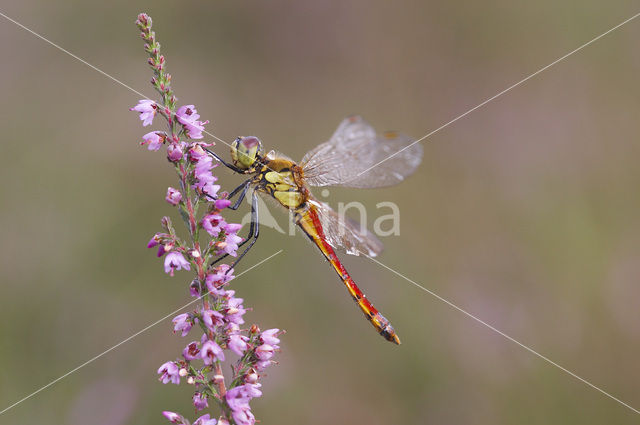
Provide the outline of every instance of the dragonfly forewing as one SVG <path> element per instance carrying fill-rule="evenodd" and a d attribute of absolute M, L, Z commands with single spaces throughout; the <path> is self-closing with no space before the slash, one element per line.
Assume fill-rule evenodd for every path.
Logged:
<path fill-rule="evenodd" d="M 318 146 L 304 156 L 300 164 L 303 169 L 306 183 L 312 186 L 340 186 L 360 188 L 386 187 L 398 184 L 415 171 L 421 162 L 423 153 L 422 146 L 409 137 L 396 132 L 388 132 L 378 135 L 373 128 L 365 120 L 358 116 L 352 116 L 343 120 L 330 140 Z"/>

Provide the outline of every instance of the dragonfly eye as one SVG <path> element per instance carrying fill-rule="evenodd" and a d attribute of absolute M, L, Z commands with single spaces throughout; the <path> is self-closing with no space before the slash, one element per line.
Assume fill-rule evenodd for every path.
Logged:
<path fill-rule="evenodd" d="M 231 151 L 231 155 L 234 165 L 242 169 L 250 169 L 258 159 L 262 157 L 264 153 L 260 140 L 254 136 L 249 136 L 247 137 L 238 137 L 232 144 Z"/>

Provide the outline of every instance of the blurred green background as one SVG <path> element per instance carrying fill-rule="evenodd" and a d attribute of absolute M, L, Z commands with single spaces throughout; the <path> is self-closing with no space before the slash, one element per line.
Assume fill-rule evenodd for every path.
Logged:
<path fill-rule="evenodd" d="M 640 407 L 640 285 L 640 196 L 639 192 L 640 20 L 628 24 L 424 141 L 425 157 L 419 172 L 397 188 L 370 191 L 332 190 L 330 202 L 362 200 L 375 218 L 377 201 L 393 201 L 401 207 L 401 236 L 384 238 L 386 249 L 379 260 L 635 407 Z M 297 158 L 330 136 L 344 115 L 360 113 L 380 130 L 397 129 L 418 138 L 638 12 L 637 2 L 565 1 L 253 1 L 104 1 L 3 1 L 1 11 L 148 96 L 153 96 L 145 54 L 133 21 L 141 10 L 151 14 L 181 103 L 195 103 L 212 133 L 230 142 L 237 135 L 257 134 L 267 146 Z M 137 146 L 144 129 L 130 108 L 140 97 L 2 18 L 0 22 L 2 149 L 1 183 L 0 410 L 29 394 L 187 302 L 188 272 L 167 278 L 153 252 L 144 248 L 163 215 L 175 213 L 163 199 L 175 176 L 162 155 Z M 239 272 L 282 248 L 282 253 L 232 283 L 253 310 L 248 321 L 286 329 L 278 366 L 263 380 L 265 396 L 252 404 L 262 424 L 632 424 L 638 415 L 365 258 L 345 258 L 350 273 L 397 329 L 404 345 L 392 346 L 377 335 L 356 308 L 332 270 L 302 236 L 291 237 L 266 229 Z M 175 410 L 194 417 L 188 386 L 162 386 L 155 377 L 158 365 L 177 356 L 187 340 L 174 335 L 166 320 L 0 416 L 0 424 L 162 424 L 161 410 Z M 221 185 L 231 189 L 240 179 L 220 169 Z"/>

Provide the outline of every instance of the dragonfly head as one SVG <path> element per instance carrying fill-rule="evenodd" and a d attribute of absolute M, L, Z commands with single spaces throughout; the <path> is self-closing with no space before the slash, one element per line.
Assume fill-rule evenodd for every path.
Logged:
<path fill-rule="evenodd" d="M 231 144 L 231 155 L 234 165 L 239 168 L 245 170 L 250 168 L 254 165 L 256 161 L 263 157 L 264 153 L 262 145 L 259 139 L 254 136 L 249 136 L 247 137 L 239 137 Z"/>
<path fill-rule="evenodd" d="M 256 136 L 249 136 L 247 137 L 238 137 L 231 145 L 231 158 L 233 161 L 233 165 L 243 170 L 247 170 L 253 166 L 255 162 L 264 156 L 264 151 L 262 148 L 262 143 Z"/>

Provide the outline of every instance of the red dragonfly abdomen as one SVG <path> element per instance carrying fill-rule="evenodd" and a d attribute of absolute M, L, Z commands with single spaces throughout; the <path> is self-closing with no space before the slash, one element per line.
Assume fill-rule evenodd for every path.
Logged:
<path fill-rule="evenodd" d="M 384 338 L 399 345 L 400 341 L 389 321 L 375 308 L 358 287 L 339 260 L 333 249 L 326 240 L 324 233 L 323 228 L 315 208 L 312 204 L 306 203 L 296 210 L 296 223 L 320 250 L 336 271 L 345 285 L 348 291 L 361 309 L 366 317 Z"/>

